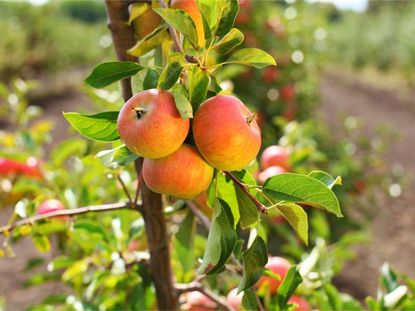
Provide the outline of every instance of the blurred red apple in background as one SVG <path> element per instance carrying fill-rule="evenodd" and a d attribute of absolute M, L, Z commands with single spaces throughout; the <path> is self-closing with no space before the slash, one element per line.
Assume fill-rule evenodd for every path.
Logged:
<path fill-rule="evenodd" d="M 310 311 L 311 309 L 307 301 L 302 298 L 298 296 L 293 295 L 288 301 L 290 303 L 292 303 L 296 305 L 296 307 L 292 310 L 297 311 Z"/>
<path fill-rule="evenodd" d="M 267 286 L 272 294 L 276 293 L 278 289 L 290 267 L 290 263 L 285 259 L 281 257 L 269 257 L 268 262 L 265 267 L 282 278 L 279 280 L 265 275 L 261 276 L 261 277 L 257 283 L 257 287 Z"/>
<path fill-rule="evenodd" d="M 186 303 L 184 306 L 184 310 L 193 311 L 213 311 L 218 310 L 215 302 L 203 294 L 197 291 L 193 291 L 185 294 Z"/>
<path fill-rule="evenodd" d="M 37 213 L 38 215 L 42 215 L 49 214 L 49 213 L 65 209 L 65 207 L 61 201 L 55 199 L 45 200 L 42 204 L 41 203 L 37 209 Z M 55 217 L 51 217 L 51 218 L 64 221 L 69 219 L 69 217 L 67 216 L 57 216 Z"/>
<path fill-rule="evenodd" d="M 260 184 L 264 184 L 267 179 L 274 176 L 287 172 L 287 171 L 284 167 L 278 166 L 271 166 L 266 169 L 258 174 L 258 180 Z"/>
<path fill-rule="evenodd" d="M 288 149 L 282 146 L 274 145 L 266 148 L 261 155 L 260 164 L 263 170 L 264 170 L 272 166 L 279 166 L 289 171 L 291 167 L 290 162 Z"/>
<path fill-rule="evenodd" d="M 226 302 L 236 310 L 234 311 L 241 311 L 242 309 L 242 304 L 243 292 L 237 294 L 238 289 L 237 288 L 233 288 L 228 294 L 226 298 Z"/>

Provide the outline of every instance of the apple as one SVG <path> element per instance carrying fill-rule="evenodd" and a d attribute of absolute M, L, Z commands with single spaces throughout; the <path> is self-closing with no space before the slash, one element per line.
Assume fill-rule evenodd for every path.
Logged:
<path fill-rule="evenodd" d="M 278 166 L 272 166 L 267 168 L 258 174 L 258 180 L 260 184 L 264 184 L 267 179 L 274 176 L 284 173 L 288 172 L 287 171 L 284 167 Z"/>
<path fill-rule="evenodd" d="M 242 292 L 238 294 L 238 290 L 237 288 L 233 288 L 228 294 L 226 298 L 226 303 L 231 306 L 236 310 L 234 311 L 239 311 L 243 310 L 242 306 L 242 302 L 243 294 Z"/>
<path fill-rule="evenodd" d="M 6 176 L 8 175 L 15 174 L 20 170 L 21 164 L 13 160 L 8 159 L 0 157 L 0 176 Z"/>
<path fill-rule="evenodd" d="M 281 87 L 280 91 L 280 95 L 282 100 L 288 102 L 292 101 L 295 97 L 295 89 L 293 85 L 289 84 Z"/>
<path fill-rule="evenodd" d="M 185 306 L 185 310 L 192 311 L 213 311 L 217 310 L 217 306 L 216 303 L 205 295 L 197 291 L 193 291 L 185 294 L 186 303 Z"/>
<path fill-rule="evenodd" d="M 262 80 L 267 83 L 271 83 L 276 81 L 278 78 L 280 73 L 278 69 L 273 66 L 269 67 L 268 67 L 263 70 Z"/>
<path fill-rule="evenodd" d="M 237 16 L 236 17 L 236 23 L 240 25 L 244 25 L 248 23 L 249 23 L 250 19 L 251 11 L 251 0 L 239 0 L 239 7 L 240 9 Z"/>
<path fill-rule="evenodd" d="M 166 157 L 159 159 L 144 159 L 142 172 L 144 182 L 152 191 L 185 199 L 192 199 L 198 196 L 208 188 L 213 176 L 213 169 L 209 164 L 204 161 L 195 148 L 184 143 L 178 150 Z"/>
<path fill-rule="evenodd" d="M 253 113 L 238 99 L 232 96 L 217 95 L 205 101 L 196 112 L 193 121 L 193 134 L 197 148 L 205 159 L 213 166 L 218 169 L 226 171 L 240 170 L 249 165 L 251 161 L 255 159 L 259 151 L 261 144 L 261 134 Z"/>
<path fill-rule="evenodd" d="M 38 208 L 37 209 L 37 214 L 39 215 L 43 215 L 51 213 L 57 211 L 66 209 L 62 202 L 58 200 L 54 199 L 49 199 L 40 204 Z M 58 216 L 54 217 L 51 218 L 63 221 L 64 221 L 68 220 L 69 216 Z"/>
<path fill-rule="evenodd" d="M 281 146 L 275 145 L 273 145 L 266 148 L 261 155 L 260 164 L 263 170 L 264 170 L 272 166 L 279 166 L 283 168 L 288 171 L 291 167 L 290 163 L 289 154 L 287 148 Z"/>
<path fill-rule="evenodd" d="M 311 310 L 310 306 L 307 301 L 302 298 L 298 296 L 293 295 L 288 301 L 288 303 L 292 303 L 296 305 L 296 307 L 294 307 L 293 311 L 309 311 Z"/>
<path fill-rule="evenodd" d="M 154 12 L 151 8 L 149 8 L 145 11 L 135 19 L 133 21 L 133 26 L 138 39 L 142 39 L 146 36 L 152 32 L 160 25 L 161 21 L 161 19 L 159 15 Z"/>
<path fill-rule="evenodd" d="M 189 131 L 189 120 L 184 120 L 179 114 L 176 107 L 173 95 L 169 92 L 155 89 L 151 89 L 140 92 L 129 99 L 122 108 L 119 114 L 117 122 L 117 128 L 121 139 L 131 151 L 142 157 L 149 158 L 162 158 L 176 151 L 185 140 Z"/>
<path fill-rule="evenodd" d="M 171 7 L 175 9 L 179 9 L 184 11 L 190 16 L 194 23 L 196 27 L 198 42 L 199 47 L 203 47 L 205 44 L 205 39 L 203 22 L 202 15 L 199 9 L 195 0 L 173 0 L 171 3 Z"/>
<path fill-rule="evenodd" d="M 42 176 L 40 167 L 40 163 L 37 159 L 33 157 L 29 157 L 26 162 L 26 164 L 23 164 L 20 168 L 19 172 L 28 177 L 30 177 L 36 179 L 40 179 Z"/>
<path fill-rule="evenodd" d="M 269 290 L 272 294 L 276 293 L 281 283 L 288 271 L 290 267 L 290 263 L 285 259 L 281 257 L 275 257 L 269 257 L 268 262 L 265 267 L 275 274 L 279 275 L 282 279 L 278 280 L 272 277 L 264 275 L 258 280 L 257 285 L 259 287 L 268 286 Z"/>

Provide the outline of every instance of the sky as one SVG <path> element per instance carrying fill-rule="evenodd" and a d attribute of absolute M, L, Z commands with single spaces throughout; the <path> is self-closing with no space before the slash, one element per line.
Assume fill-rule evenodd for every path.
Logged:
<path fill-rule="evenodd" d="M 333 3 L 340 9 L 349 9 L 361 12 L 365 10 L 366 9 L 368 4 L 368 0 L 308 0 L 306 1 L 313 2 L 326 2 Z"/>

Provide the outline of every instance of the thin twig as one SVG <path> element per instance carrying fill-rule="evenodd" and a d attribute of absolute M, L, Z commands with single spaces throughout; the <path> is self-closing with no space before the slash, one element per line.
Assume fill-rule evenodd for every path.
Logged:
<path fill-rule="evenodd" d="M 135 196 L 134 201 L 134 206 L 137 206 L 137 203 L 139 195 L 141 190 L 142 180 L 142 173 L 140 169 L 140 171 L 136 170 L 137 174 L 137 183 Z M 137 170 L 137 167 L 136 168 Z"/>
<path fill-rule="evenodd" d="M 230 178 L 248 197 L 254 204 L 258 210 L 259 211 L 264 214 L 267 214 L 267 208 L 254 197 L 249 191 L 246 186 L 242 183 L 228 171 L 225 171 L 224 174 Z"/>
<path fill-rule="evenodd" d="M 196 205 L 194 202 L 190 201 L 186 201 L 187 206 L 188 206 L 193 213 L 201 222 L 206 229 L 209 230 L 211 225 L 210 221 L 206 215 L 205 216 Z"/>
<path fill-rule="evenodd" d="M 133 204 L 133 202 L 130 194 L 125 184 L 120 175 L 121 174 L 117 174 L 117 178 L 121 185 L 123 189 L 123 190 L 127 197 L 130 204 Z"/>
<path fill-rule="evenodd" d="M 101 205 L 97 205 L 82 207 L 71 209 L 60 210 L 44 214 L 32 216 L 2 227 L 0 227 L 0 233 L 4 234 L 6 232 L 13 230 L 14 228 L 33 223 L 46 219 L 59 216 L 73 216 L 87 213 L 92 212 L 102 212 L 115 210 L 122 209 L 132 209 L 132 204 L 130 203 L 120 202 L 122 203 L 114 203 Z"/>
<path fill-rule="evenodd" d="M 169 31 L 174 43 L 175 49 L 177 52 L 181 52 L 183 51 L 181 47 L 181 45 L 179 39 L 177 35 L 177 33 L 173 27 L 169 25 Z M 164 0 L 158 0 L 158 2 L 161 8 L 166 8 L 168 7 Z"/>

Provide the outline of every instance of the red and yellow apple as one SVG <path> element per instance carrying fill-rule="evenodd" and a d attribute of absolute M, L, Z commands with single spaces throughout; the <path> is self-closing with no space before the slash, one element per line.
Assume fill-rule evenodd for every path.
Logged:
<path fill-rule="evenodd" d="M 184 143 L 178 150 L 166 157 L 159 159 L 144 159 L 142 172 L 144 182 L 152 191 L 185 199 L 192 199 L 198 196 L 208 188 L 213 176 L 213 169 L 208 163 L 204 161 L 195 148 Z"/>
<path fill-rule="evenodd" d="M 287 148 L 281 146 L 275 145 L 266 148 L 261 155 L 260 164 L 263 170 L 264 170 L 272 166 L 279 166 L 283 168 L 288 171 L 291 168 L 289 154 Z"/>
<path fill-rule="evenodd" d="M 186 302 L 184 306 L 184 310 L 191 311 L 213 311 L 217 310 L 217 306 L 215 302 L 203 294 L 197 291 L 193 291 L 185 294 L 185 296 Z"/>
<path fill-rule="evenodd" d="M 307 301 L 300 297 L 293 295 L 288 301 L 288 303 L 292 303 L 296 305 L 293 310 L 296 311 L 309 311 L 311 310 L 310 306 Z"/>
<path fill-rule="evenodd" d="M 193 121 L 193 135 L 197 148 L 205 159 L 213 166 L 218 169 L 226 171 L 231 171 L 240 170 L 249 165 L 250 162 L 255 159 L 259 151 L 261 143 L 261 137 L 260 130 L 255 119 L 255 114 L 250 111 L 240 100 L 232 96 L 217 95 L 205 101 L 196 112 Z"/>
<path fill-rule="evenodd" d="M 228 294 L 226 298 L 226 303 L 231 306 L 236 310 L 234 311 L 239 311 L 243 310 L 242 303 L 243 294 L 242 292 L 238 294 L 238 290 L 237 288 L 233 288 Z"/>
<path fill-rule="evenodd" d="M 278 166 L 272 166 L 267 168 L 258 174 L 258 180 L 260 184 L 264 184 L 267 179 L 274 176 L 284 173 L 288 172 L 287 171 L 284 167 Z"/>
<path fill-rule="evenodd" d="M 37 209 L 37 214 L 40 215 L 44 215 L 57 211 L 64 210 L 66 209 L 62 202 L 58 200 L 54 199 L 49 199 L 40 204 L 38 208 Z M 55 219 L 65 221 L 69 219 L 69 217 L 67 216 L 57 216 L 51 218 Z"/>
<path fill-rule="evenodd" d="M 281 283 L 288 271 L 290 267 L 290 263 L 284 258 L 275 256 L 276 257 L 269 257 L 268 262 L 265 267 L 275 274 L 279 275 L 281 279 L 279 281 L 275 278 L 265 275 L 261 276 L 261 277 L 257 283 L 257 287 L 262 287 L 266 286 L 272 294 L 276 293 Z"/>
<path fill-rule="evenodd" d="M 179 9 L 184 11 L 185 12 L 190 16 L 194 23 L 196 27 L 197 34 L 198 40 L 198 46 L 202 48 L 205 44 L 205 38 L 203 22 L 202 15 L 197 4 L 195 0 L 173 0 L 171 3 L 171 7 L 175 9 Z"/>
<path fill-rule="evenodd" d="M 185 140 L 189 130 L 189 119 L 185 120 L 180 116 L 175 104 L 174 96 L 170 92 L 152 89 L 140 92 L 128 100 L 122 108 L 119 114 L 117 122 L 117 128 L 121 139 L 131 151 L 142 157 L 149 158 L 162 158 L 176 151 Z"/>

